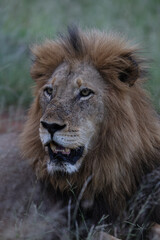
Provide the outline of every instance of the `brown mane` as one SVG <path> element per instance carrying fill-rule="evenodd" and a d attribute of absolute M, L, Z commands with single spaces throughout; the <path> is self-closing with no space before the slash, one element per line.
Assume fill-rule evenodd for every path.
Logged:
<path fill-rule="evenodd" d="M 101 194 L 110 208 L 119 213 L 120 209 L 125 205 L 126 199 L 132 196 L 141 180 L 142 176 L 156 167 L 160 165 L 160 127 L 158 118 L 152 107 L 146 91 L 143 89 L 142 84 L 144 80 L 144 61 L 138 56 L 137 49 L 118 36 L 112 34 L 108 35 L 105 33 L 94 30 L 89 32 L 82 32 L 76 29 L 70 29 L 68 36 L 61 36 L 57 41 L 47 40 L 44 44 L 33 47 L 34 62 L 31 71 L 32 78 L 36 81 L 35 94 L 35 99 L 29 112 L 28 119 L 21 138 L 21 143 L 24 156 L 30 159 L 34 167 L 37 177 L 41 179 L 49 179 L 55 189 L 59 188 L 61 192 L 65 191 L 70 188 L 68 181 L 72 185 L 77 187 L 78 193 L 89 176 L 93 177 L 85 192 L 84 198 L 92 199 L 97 198 Z M 74 62 L 79 61 L 91 63 L 99 72 L 105 81 L 112 86 L 112 90 L 106 98 L 106 116 L 101 127 L 101 131 L 98 136 L 99 140 L 99 144 L 87 156 L 79 172 L 71 175 L 63 174 L 63 176 L 57 173 L 52 177 L 48 176 L 43 160 L 44 156 L 44 151 L 39 136 L 39 126 L 41 115 L 38 92 L 40 88 L 44 85 L 53 72 L 63 61 Z"/>

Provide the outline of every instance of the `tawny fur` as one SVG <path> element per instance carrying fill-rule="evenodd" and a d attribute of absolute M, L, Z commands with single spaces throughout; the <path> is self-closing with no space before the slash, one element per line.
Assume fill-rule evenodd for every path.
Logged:
<path fill-rule="evenodd" d="M 63 36 L 54 41 L 48 39 L 44 44 L 35 46 L 32 49 L 34 60 L 31 70 L 31 76 L 36 81 L 35 92 L 35 98 L 29 112 L 28 117 L 21 139 L 21 143 L 24 156 L 32 161 L 36 174 L 39 179 L 48 179 L 52 184 L 54 189 L 60 189 L 61 192 L 69 191 L 69 181 L 72 186 L 76 186 L 77 192 L 79 192 L 89 176 L 93 177 L 84 194 L 84 198 L 89 199 L 94 199 L 101 195 L 112 211 L 119 215 L 126 204 L 126 199 L 130 198 L 136 190 L 144 174 L 150 172 L 155 168 L 160 165 L 160 127 L 159 120 L 150 102 L 148 95 L 143 87 L 145 63 L 143 59 L 139 57 L 137 48 L 131 45 L 125 40 L 116 35 L 103 33 L 95 30 L 88 32 L 83 32 L 75 30 L 74 34 L 71 30 L 68 36 Z M 88 153 L 83 164 L 78 172 L 71 175 L 57 173 L 53 176 L 49 176 L 46 170 L 44 158 L 44 151 L 39 136 L 39 126 L 42 113 L 39 104 L 40 99 L 39 94 L 41 88 L 51 76 L 55 69 L 63 62 L 68 62 L 71 66 L 77 62 L 82 62 L 92 65 L 99 72 L 107 86 L 111 89 L 104 102 L 105 110 L 103 122 L 101 128 L 101 132 L 97 134 L 98 142 L 97 147 Z"/>

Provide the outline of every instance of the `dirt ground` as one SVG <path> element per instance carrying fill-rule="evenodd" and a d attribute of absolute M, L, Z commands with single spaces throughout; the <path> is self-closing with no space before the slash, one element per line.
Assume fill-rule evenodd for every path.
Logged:
<path fill-rule="evenodd" d="M 19 152 L 18 145 L 18 137 L 21 132 L 23 128 L 26 117 L 25 116 L 24 111 L 18 111 L 20 112 L 10 113 L 6 113 L 0 114 L 0 158 L 1 160 L 6 158 L 13 158 L 13 156 L 17 155 L 18 157 L 20 150 Z"/>
<path fill-rule="evenodd" d="M 23 128 L 26 117 L 25 116 L 24 111 L 19 111 L 21 112 L 17 112 L 10 114 L 11 113 L 6 113 L 0 114 L 0 158 L 1 160 L 6 158 L 13 158 L 13 156 L 18 155 L 19 155 L 18 142 L 18 137 L 21 132 Z"/>
<path fill-rule="evenodd" d="M 6 112 L 0 113 L 0 134 L 4 133 L 17 132 L 17 133 L 21 132 L 22 129 L 25 121 L 26 119 L 26 113 L 25 111 L 20 109 L 21 110 L 13 110 L 9 112 Z"/>

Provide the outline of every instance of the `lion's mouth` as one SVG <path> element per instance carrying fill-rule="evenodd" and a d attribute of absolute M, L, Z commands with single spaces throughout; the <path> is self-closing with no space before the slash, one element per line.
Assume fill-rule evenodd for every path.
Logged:
<path fill-rule="evenodd" d="M 74 149 L 66 148 L 54 142 L 51 142 L 47 144 L 49 157 L 50 157 L 50 162 L 52 163 L 59 164 L 65 162 L 67 162 L 73 165 L 82 157 L 84 150 L 84 146 L 80 146 L 80 147 Z"/>

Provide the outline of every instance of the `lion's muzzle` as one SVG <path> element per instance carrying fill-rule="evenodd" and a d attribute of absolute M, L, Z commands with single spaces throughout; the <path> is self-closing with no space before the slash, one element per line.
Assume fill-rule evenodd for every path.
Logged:
<path fill-rule="evenodd" d="M 42 143 L 44 146 L 46 150 L 49 160 L 48 164 L 51 166 L 54 166 L 54 170 L 58 169 L 62 171 L 65 170 L 68 165 L 69 164 L 73 166 L 75 165 L 80 158 L 82 158 L 84 151 L 85 148 L 83 144 L 78 143 L 79 134 L 74 131 L 66 131 L 66 124 L 61 125 L 56 123 L 49 123 L 45 121 L 41 121 L 40 130 L 40 136 Z"/>

